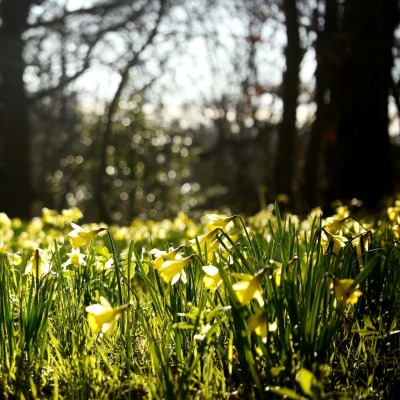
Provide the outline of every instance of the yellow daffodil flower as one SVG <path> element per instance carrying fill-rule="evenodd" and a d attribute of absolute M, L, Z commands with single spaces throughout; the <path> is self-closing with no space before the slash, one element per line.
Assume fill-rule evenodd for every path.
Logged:
<path fill-rule="evenodd" d="M 394 206 L 388 208 L 387 211 L 388 216 L 391 221 L 397 221 L 400 214 L 400 200 L 396 200 Z"/>
<path fill-rule="evenodd" d="M 100 296 L 100 304 L 96 304 L 90 305 L 86 307 L 87 317 L 88 322 L 91 329 L 95 334 L 100 332 L 103 334 L 109 333 L 114 327 L 122 312 L 134 304 L 131 302 L 127 304 L 116 307 L 112 307 L 105 297 Z"/>
<path fill-rule="evenodd" d="M 85 266 L 86 265 L 85 258 L 86 257 L 85 254 L 81 253 L 79 248 L 73 248 L 70 253 L 67 253 L 68 257 L 69 257 L 66 263 L 66 265 L 72 265 L 75 267 Z"/>
<path fill-rule="evenodd" d="M 213 291 L 217 289 L 222 283 L 222 278 L 217 267 L 211 265 L 207 265 L 202 267 L 203 271 L 207 274 L 203 277 L 203 281 L 206 288 Z"/>
<path fill-rule="evenodd" d="M 172 249 L 168 252 L 156 249 L 156 248 L 151 250 L 150 252 L 155 258 L 153 265 L 156 270 L 159 270 L 165 261 L 170 260 L 178 260 L 182 259 L 180 252 L 184 246 L 179 246 L 178 248 Z"/>
<path fill-rule="evenodd" d="M 352 245 L 356 248 L 357 256 L 360 257 L 363 253 L 368 251 L 370 242 L 371 240 L 370 236 L 368 232 L 364 232 L 352 240 Z"/>
<path fill-rule="evenodd" d="M 21 255 L 12 252 L 8 252 L 6 253 L 9 261 L 12 265 L 17 266 L 21 264 L 22 263 L 22 259 Z"/>
<path fill-rule="evenodd" d="M 324 230 L 321 236 L 322 246 L 324 251 L 327 251 L 330 245 L 331 246 L 332 244 L 332 250 L 335 255 L 339 255 L 338 254 L 341 248 L 344 248 L 348 240 L 346 237 L 340 235 L 336 235 L 332 234 L 326 230 Z"/>
<path fill-rule="evenodd" d="M 207 228 L 210 232 L 220 228 L 220 229 L 225 228 L 228 223 L 234 220 L 238 216 L 231 216 L 229 217 L 224 215 L 214 214 L 206 214 L 206 216 L 208 220 Z"/>
<path fill-rule="evenodd" d="M 73 207 L 69 209 L 64 209 L 61 211 L 62 215 L 64 218 L 64 223 L 70 223 L 78 220 L 82 218 L 83 216 L 83 214 L 81 210 L 77 207 Z"/>
<path fill-rule="evenodd" d="M 254 276 L 245 274 L 241 274 L 241 280 L 233 284 L 232 286 L 240 302 L 245 305 L 249 303 L 252 299 L 256 299 L 261 307 L 264 305 L 263 290 L 261 284 L 267 270 L 264 268 L 255 274 Z"/>
<path fill-rule="evenodd" d="M 363 293 L 358 289 L 358 284 L 356 287 L 353 283 L 355 281 L 351 279 L 336 279 L 333 275 L 329 274 L 332 280 L 332 287 L 334 290 L 336 298 L 339 302 L 348 305 L 352 305 L 357 303 L 358 299 Z"/>
<path fill-rule="evenodd" d="M 32 274 L 35 278 L 39 277 L 40 278 L 43 274 L 47 274 L 50 270 L 51 266 L 50 261 L 48 254 L 45 250 L 38 248 L 33 256 L 31 256 L 26 266 L 24 274 Z"/>
<path fill-rule="evenodd" d="M 264 312 L 257 312 L 256 314 L 247 319 L 246 324 L 249 331 L 252 332 L 261 337 L 261 338 L 264 343 L 267 341 L 268 327 L 268 323 L 267 314 Z"/>
<path fill-rule="evenodd" d="M 77 248 L 83 245 L 89 244 L 91 240 L 95 237 L 96 234 L 107 229 L 101 228 L 89 231 L 86 231 L 81 227 L 74 223 L 71 223 L 71 225 L 74 229 L 68 234 L 71 245 L 75 248 Z"/>
<path fill-rule="evenodd" d="M 199 245 L 201 250 L 204 254 L 207 253 L 214 253 L 218 250 L 219 246 L 219 242 L 218 239 L 214 239 L 214 237 L 218 229 L 214 229 L 206 234 L 198 236 L 194 239 L 189 240 L 189 242 L 194 250 L 196 251 L 197 249 L 197 242 Z"/>
<path fill-rule="evenodd" d="M 167 282 L 171 282 L 171 285 L 175 284 L 180 278 L 184 284 L 186 281 L 186 275 L 184 270 L 183 270 L 193 257 L 193 255 L 177 260 L 168 260 L 164 261 L 158 269 L 158 272 L 162 279 Z"/>
<path fill-rule="evenodd" d="M 282 263 L 272 259 L 268 261 L 271 265 L 275 265 L 276 267 L 273 272 L 273 276 L 275 280 L 276 286 L 280 286 L 281 282 L 282 270 Z"/>
<path fill-rule="evenodd" d="M 334 234 L 342 233 L 345 228 L 347 227 L 346 224 L 348 220 L 348 218 L 339 219 L 337 216 L 331 216 L 333 217 L 329 217 L 324 220 L 324 227 L 327 231 L 332 232 L 336 233 Z"/>

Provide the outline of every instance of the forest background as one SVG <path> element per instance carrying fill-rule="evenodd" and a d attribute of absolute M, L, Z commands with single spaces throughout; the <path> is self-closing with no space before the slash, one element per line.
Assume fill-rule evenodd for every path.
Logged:
<path fill-rule="evenodd" d="M 29 218 L 39 213 L 43 206 L 56 210 L 79 206 L 88 220 L 124 224 L 135 218 L 169 218 L 181 210 L 187 213 L 215 209 L 252 214 L 278 198 L 288 209 L 302 213 L 318 205 L 327 208 L 337 199 L 373 209 L 398 189 L 400 166 L 399 162 L 400 60 L 399 3 L 395 0 L 156 0 L 35 0 L 0 0 L 0 210 L 12 217 Z"/>

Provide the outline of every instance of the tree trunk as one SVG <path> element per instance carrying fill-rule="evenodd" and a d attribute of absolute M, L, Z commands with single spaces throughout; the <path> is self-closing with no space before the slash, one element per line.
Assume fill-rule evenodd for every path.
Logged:
<path fill-rule="evenodd" d="M 323 160 L 321 156 L 321 149 L 324 136 L 329 141 L 334 129 L 334 121 L 331 103 L 331 85 L 334 71 L 331 64 L 335 62 L 332 58 L 333 54 L 330 49 L 335 45 L 335 35 L 337 32 L 337 3 L 329 0 L 326 4 L 323 28 L 318 29 L 318 25 L 319 13 L 316 8 L 316 17 L 314 23 L 317 33 L 317 38 L 315 44 L 315 51 L 317 64 L 315 74 L 315 95 L 316 111 L 315 118 L 310 131 L 303 175 L 302 191 L 306 209 L 310 210 L 318 205 L 323 206 L 322 186 L 323 176 Z"/>
<path fill-rule="evenodd" d="M 349 0 L 343 4 L 342 14 L 338 12 L 337 3 L 326 1 L 325 25 L 323 31 L 319 32 L 316 44 L 317 67 L 316 74 L 316 97 L 317 109 L 316 118 L 312 128 L 304 174 L 303 194 L 308 207 L 316 206 L 318 190 L 317 185 L 319 168 L 324 167 L 326 190 L 323 197 L 325 205 L 337 199 L 346 200 L 357 198 L 365 201 L 367 205 L 374 207 L 386 194 L 390 194 L 392 187 L 388 129 L 388 98 L 391 81 L 392 51 L 394 31 L 399 22 L 399 11 L 395 0 L 382 1 L 376 0 Z"/>
<path fill-rule="evenodd" d="M 336 91 L 334 101 L 337 112 L 337 125 L 335 141 L 327 149 L 330 159 L 328 200 L 357 198 L 365 201 L 368 206 L 375 207 L 383 197 L 391 192 L 392 187 L 388 129 L 388 100 L 390 84 L 391 68 L 393 63 L 392 50 L 394 30 L 400 21 L 397 0 L 353 0 L 346 2 L 343 17 L 343 38 L 341 52 L 342 58 L 336 74 L 337 80 L 332 84 Z"/>
<path fill-rule="evenodd" d="M 278 142 L 274 172 L 274 190 L 275 194 L 285 194 L 289 196 L 290 201 L 293 201 L 293 180 L 296 156 L 296 138 L 297 134 L 296 123 L 296 113 L 298 100 L 299 82 L 299 69 L 302 56 L 302 52 L 300 46 L 299 32 L 298 13 L 295 0 L 283 0 L 283 8 L 286 20 L 287 44 L 285 49 L 286 63 L 286 69 L 283 75 L 282 89 L 283 93 L 282 97 L 283 103 L 283 116 L 279 131 Z"/>
<path fill-rule="evenodd" d="M 0 173 L 0 181 L 1 191 L 0 202 L 1 210 L 11 217 L 29 218 L 31 214 L 31 208 L 33 200 L 33 191 L 31 186 L 30 165 L 30 131 L 23 77 L 25 66 L 23 55 L 24 44 L 21 36 L 26 27 L 31 1 L 27 0 L 16 1 L 12 0 L 2 0 L 0 4 L 2 24 L 0 28 L 0 91 L 1 95 L 0 102 L 0 132 L 2 136 L 3 153 L 3 161 Z"/>

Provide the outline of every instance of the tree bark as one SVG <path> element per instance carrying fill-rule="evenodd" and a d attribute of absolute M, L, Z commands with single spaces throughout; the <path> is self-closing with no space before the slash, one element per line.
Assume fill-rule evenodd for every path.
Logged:
<path fill-rule="evenodd" d="M 30 138 L 29 119 L 23 77 L 25 66 L 23 58 L 24 43 L 21 36 L 25 29 L 32 0 L 22 0 L 18 2 L 11 0 L 1 0 L 0 8 L 2 23 L 0 30 L 0 117 L 0 132 L 2 139 L 3 162 L 1 166 L 0 177 L 1 194 L 0 201 L 1 210 L 11 217 L 30 218 L 33 199 L 33 190 L 31 185 L 30 166 Z"/>

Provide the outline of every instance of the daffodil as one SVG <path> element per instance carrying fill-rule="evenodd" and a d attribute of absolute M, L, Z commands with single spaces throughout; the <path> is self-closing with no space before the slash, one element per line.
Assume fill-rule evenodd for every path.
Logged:
<path fill-rule="evenodd" d="M 400 213 L 400 200 L 396 200 L 395 203 L 395 205 L 388 208 L 387 211 L 388 216 L 391 221 L 397 221 L 399 217 Z"/>
<path fill-rule="evenodd" d="M 150 255 L 151 253 L 155 258 L 153 265 L 156 270 L 159 270 L 165 261 L 172 260 L 178 260 L 182 259 L 180 252 L 184 246 L 179 246 L 178 248 L 172 249 L 168 252 L 160 250 L 155 248 L 150 251 Z"/>
<path fill-rule="evenodd" d="M 114 327 L 122 312 L 133 305 L 132 302 L 116 307 L 112 307 L 106 298 L 102 296 L 100 298 L 100 304 L 96 304 L 90 305 L 86 307 L 87 317 L 88 322 L 91 329 L 95 334 L 100 332 L 103 334 L 109 333 Z"/>
<path fill-rule="evenodd" d="M 324 229 L 324 230 L 321 236 L 323 250 L 326 251 L 329 249 L 329 246 L 332 246 L 332 250 L 335 255 L 338 255 L 339 251 L 343 248 L 344 248 L 347 242 L 347 238 L 341 235 L 336 235 L 331 233 Z"/>
<path fill-rule="evenodd" d="M 96 234 L 107 229 L 101 228 L 93 230 L 87 231 L 85 230 L 81 227 L 74 223 L 71 223 L 71 225 L 74 229 L 68 234 L 71 245 L 75 248 L 77 248 L 83 245 L 89 244 L 91 240 L 95 237 Z"/>
<path fill-rule="evenodd" d="M 48 254 L 45 250 L 38 248 L 33 256 L 30 257 L 26 266 L 24 274 L 32 274 L 35 278 L 39 277 L 40 278 L 43 274 L 47 274 L 51 269 L 50 260 Z"/>
<path fill-rule="evenodd" d="M 369 236 L 368 232 L 364 232 L 356 237 L 352 241 L 353 246 L 356 248 L 357 256 L 360 257 L 364 252 L 368 251 L 369 246 L 371 239 L 370 234 Z"/>
<path fill-rule="evenodd" d="M 212 265 L 202 266 L 203 271 L 207 274 L 203 277 L 203 281 L 206 288 L 210 290 L 216 290 L 222 283 L 222 278 L 219 272 L 218 268 Z"/>
<path fill-rule="evenodd" d="M 254 332 L 256 335 L 260 336 L 264 344 L 267 340 L 268 328 L 268 321 L 266 312 L 258 312 L 249 318 L 248 318 L 246 322 L 247 327 L 250 332 Z"/>
<path fill-rule="evenodd" d="M 42 219 L 44 223 L 48 225 L 59 226 L 61 225 L 59 219 L 60 215 L 54 210 L 49 209 L 45 207 L 42 210 Z"/>
<path fill-rule="evenodd" d="M 212 230 L 206 234 L 198 236 L 194 239 L 189 240 L 189 242 L 194 250 L 196 251 L 197 249 L 197 243 L 203 253 L 209 253 L 209 252 L 213 253 L 217 251 L 219 246 L 219 242 L 218 239 L 214 239 L 214 237 L 217 231 L 217 229 L 213 229 L 215 230 Z"/>
<path fill-rule="evenodd" d="M 22 263 L 22 259 L 21 255 L 12 252 L 8 252 L 6 253 L 9 261 L 12 265 L 17 266 L 21 264 Z"/>
<path fill-rule="evenodd" d="M 186 257 L 179 260 L 165 260 L 157 270 L 162 279 L 167 282 L 171 282 L 172 285 L 176 283 L 180 278 L 184 284 L 186 281 L 186 274 L 184 269 L 193 257 L 193 255 Z"/>
<path fill-rule="evenodd" d="M 275 280 L 276 286 L 280 286 L 281 282 L 282 270 L 282 263 L 272 259 L 268 262 L 272 265 L 275 265 L 276 267 L 273 272 L 273 276 Z"/>
<path fill-rule="evenodd" d="M 357 303 L 358 299 L 363 293 L 358 289 L 358 285 L 354 285 L 354 279 L 336 279 L 333 275 L 329 274 L 332 280 L 332 287 L 334 290 L 336 298 L 340 303 L 347 305 L 352 305 Z"/>
<path fill-rule="evenodd" d="M 64 209 L 61 211 L 62 215 L 64 218 L 64 222 L 65 224 L 73 222 L 78 220 L 83 217 L 83 214 L 81 210 L 77 207 L 73 207 L 69 209 Z"/>
<path fill-rule="evenodd" d="M 216 214 L 206 214 L 206 216 L 209 222 L 208 221 L 207 227 L 209 231 L 213 231 L 219 228 L 221 229 L 226 227 L 227 224 L 235 219 L 238 216 L 228 216 Z"/>
<path fill-rule="evenodd" d="M 257 300 L 260 306 L 264 306 L 263 291 L 261 284 L 267 270 L 266 267 L 258 272 L 254 276 L 245 274 L 238 275 L 243 279 L 231 285 L 233 288 L 240 302 L 245 305 L 249 303 L 253 299 Z"/>
<path fill-rule="evenodd" d="M 333 217 L 329 217 L 324 220 L 324 227 L 327 231 L 336 233 L 337 234 L 343 231 L 347 226 L 346 225 L 347 220 L 348 222 L 348 218 L 339 219 L 337 216 L 331 216 Z"/>
<path fill-rule="evenodd" d="M 67 253 L 68 259 L 65 265 L 72 265 L 75 267 L 85 266 L 86 264 L 85 258 L 85 254 L 81 253 L 79 248 L 73 248 L 70 253 Z"/>

